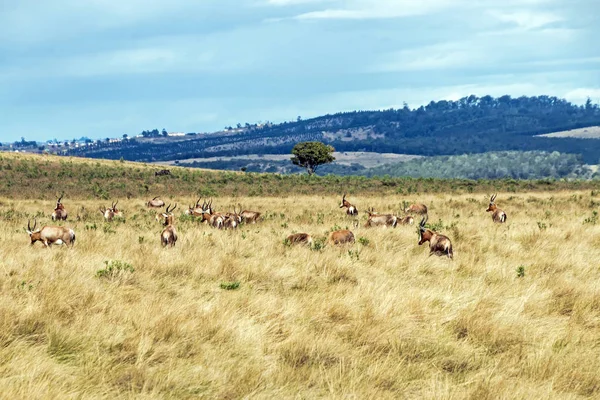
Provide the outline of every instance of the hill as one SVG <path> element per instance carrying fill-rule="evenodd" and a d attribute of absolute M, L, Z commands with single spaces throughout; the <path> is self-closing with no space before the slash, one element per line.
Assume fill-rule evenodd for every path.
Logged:
<path fill-rule="evenodd" d="M 0 172 L 3 178 L 0 182 L 0 196 L 12 198 L 53 200 L 61 193 L 85 199 L 108 199 L 162 196 L 166 199 L 181 196 L 215 197 L 220 196 L 285 196 L 301 194 L 339 195 L 344 192 L 355 193 L 405 194 L 438 192 L 451 193 L 490 193 L 494 191 L 522 192 L 527 191 L 571 190 L 600 190 L 600 180 L 574 180 L 570 181 L 549 179 L 535 180 L 516 180 L 512 179 L 486 180 L 415 178 L 407 177 L 402 178 L 349 176 L 318 176 L 247 173 L 170 167 L 171 175 L 155 176 L 155 172 L 162 168 L 155 165 L 124 161 L 102 160 L 19 153 L 0 153 Z"/>
<path fill-rule="evenodd" d="M 513 98 L 509 96 L 495 97 L 468 96 L 456 101 L 439 101 L 414 109 L 404 108 L 379 111 L 354 111 L 277 124 L 252 125 L 207 135 L 195 135 L 166 143 L 156 143 L 151 140 L 140 141 L 133 139 L 116 143 L 106 143 L 66 150 L 66 154 L 86 157 L 143 161 L 147 162 L 255 154 L 288 154 L 295 143 L 308 140 L 319 140 L 332 145 L 339 151 L 361 151 L 431 156 L 508 150 L 527 151 L 537 150 L 581 155 L 586 163 L 597 164 L 600 152 L 600 141 L 590 141 L 572 137 L 552 138 L 541 136 L 548 133 L 600 125 L 600 107 L 589 102 L 584 106 L 578 106 L 556 97 L 545 96 Z"/>

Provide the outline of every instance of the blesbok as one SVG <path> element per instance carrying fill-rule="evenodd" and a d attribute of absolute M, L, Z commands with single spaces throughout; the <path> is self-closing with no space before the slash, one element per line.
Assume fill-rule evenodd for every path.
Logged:
<path fill-rule="evenodd" d="M 61 195 L 57 200 L 56 206 L 52 214 L 52 219 L 53 221 L 60 220 L 67 220 L 68 213 L 61 202 L 63 195 Z"/>
<path fill-rule="evenodd" d="M 174 247 L 177 240 L 177 234 L 175 226 L 173 225 L 174 217 L 173 212 L 177 206 L 177 204 L 170 210 L 170 204 L 166 207 L 166 212 L 162 213 L 164 219 L 163 224 L 165 227 L 161 234 L 161 243 L 163 247 L 170 245 L 170 247 Z"/>
<path fill-rule="evenodd" d="M 330 236 L 330 241 L 335 245 L 339 244 L 354 243 L 355 239 L 354 235 L 351 231 L 347 230 L 338 230 L 333 232 L 332 232 Z"/>
<path fill-rule="evenodd" d="M 494 223 L 505 223 L 507 219 L 507 216 L 505 212 L 497 207 L 495 203 L 495 200 L 497 196 L 497 194 L 491 196 L 488 208 L 487 207 L 486 212 L 492 212 L 492 219 Z"/>
<path fill-rule="evenodd" d="M 452 245 L 450 239 L 446 236 L 437 233 L 429 229 L 426 229 L 425 225 L 428 218 L 424 217 L 421 221 L 418 230 L 419 236 L 419 240 L 418 244 L 421 245 L 426 242 L 429 242 L 430 250 L 429 257 L 433 254 L 440 256 L 446 256 L 452 259 L 453 255 Z"/>
<path fill-rule="evenodd" d="M 380 214 L 382 215 L 376 213 L 372 207 L 371 209 L 367 210 L 368 216 L 367 223 L 366 221 L 365 227 L 382 226 L 386 227 L 390 226 L 395 228 L 398 222 L 398 217 L 390 214 Z"/>
<path fill-rule="evenodd" d="M 195 206 L 191 206 L 191 204 L 185 212 L 186 215 L 197 216 L 202 216 L 202 214 L 203 206 L 200 206 L 199 201 L 200 203 L 200 199 L 198 199 L 195 204 Z"/>
<path fill-rule="evenodd" d="M 111 207 L 110 208 L 100 207 L 99 210 L 104 217 L 106 221 L 111 222 L 115 217 L 122 218 L 123 215 L 121 211 L 116 208 L 116 206 L 118 202 L 118 199 L 117 202 L 113 202 Z"/>
<path fill-rule="evenodd" d="M 250 223 L 255 224 L 258 220 L 261 215 L 261 213 L 255 211 L 245 210 L 240 212 L 241 219 L 243 223 L 248 224 Z M 241 211 L 241 204 L 239 204 L 240 208 Z"/>
<path fill-rule="evenodd" d="M 404 212 L 407 213 L 423 215 L 428 214 L 427 206 L 423 204 L 417 203 L 415 203 L 404 209 Z"/>
<path fill-rule="evenodd" d="M 222 229 L 225 221 L 225 216 L 220 213 L 215 213 L 212 207 L 212 199 L 207 203 L 205 202 L 202 206 L 202 222 L 206 221 L 209 225 L 215 228 Z"/>
<path fill-rule="evenodd" d="M 348 216 L 352 216 L 356 217 L 358 215 L 358 211 L 357 208 L 346 200 L 346 193 L 344 193 L 341 203 L 339 208 L 346 208 L 346 213 Z"/>
<path fill-rule="evenodd" d="M 300 244 L 307 245 L 311 245 L 313 241 L 311 235 L 310 235 L 306 233 L 295 233 L 297 234 L 292 234 L 287 237 L 287 241 L 288 241 L 290 245 L 296 245 Z"/>
<path fill-rule="evenodd" d="M 30 220 L 28 220 L 27 233 L 29 234 L 31 241 L 31 245 L 40 240 L 46 248 L 54 244 L 65 244 L 73 246 L 75 241 L 75 233 L 72 229 L 61 226 L 46 226 L 36 231 L 37 221 L 38 220 L 34 219 L 34 226 L 32 229 L 30 225 Z"/>
<path fill-rule="evenodd" d="M 152 208 L 160 208 L 164 207 L 165 204 L 164 201 L 159 198 L 161 196 L 158 196 L 147 202 L 147 207 Z"/>
<path fill-rule="evenodd" d="M 411 225 L 414 223 L 414 219 L 412 216 L 408 215 L 402 218 L 398 218 L 398 223 L 404 225 Z"/>
<path fill-rule="evenodd" d="M 226 229 L 235 229 L 238 227 L 242 220 L 241 213 L 241 208 L 240 211 L 236 211 L 234 206 L 234 211 L 233 213 L 229 213 L 224 217 L 223 226 Z"/>
<path fill-rule="evenodd" d="M 171 174 L 170 170 L 166 169 L 161 169 L 163 170 L 155 171 L 155 176 L 160 176 L 169 175 Z"/>

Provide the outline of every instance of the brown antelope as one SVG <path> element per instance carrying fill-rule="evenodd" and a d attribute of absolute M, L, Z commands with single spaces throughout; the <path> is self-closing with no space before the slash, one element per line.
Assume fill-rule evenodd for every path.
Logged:
<path fill-rule="evenodd" d="M 235 229 L 238 227 L 242 220 L 241 213 L 241 208 L 239 212 L 237 212 L 234 206 L 234 208 L 234 212 L 232 213 L 228 213 L 225 217 L 224 215 L 223 227 L 226 229 Z"/>
<path fill-rule="evenodd" d="M 505 212 L 497 207 L 495 203 L 495 200 L 497 196 L 497 194 L 491 196 L 488 208 L 487 207 L 486 212 L 492 212 L 492 218 L 493 222 L 498 223 L 505 223 L 507 219 L 507 216 Z"/>
<path fill-rule="evenodd" d="M 117 202 L 113 202 L 111 207 L 110 208 L 100 207 L 99 210 L 104 217 L 106 221 L 111 222 L 115 217 L 122 218 L 123 215 L 121 211 L 116 208 L 116 206 L 118 202 L 118 199 Z"/>
<path fill-rule="evenodd" d="M 346 193 L 344 193 L 341 203 L 339 208 L 346 208 L 346 213 L 348 216 L 352 216 L 356 217 L 358 215 L 358 211 L 357 208 L 346 200 Z"/>
<path fill-rule="evenodd" d="M 295 233 L 297 234 L 292 234 L 287 237 L 287 241 L 292 245 L 300 244 L 307 245 L 311 245 L 313 241 L 311 235 L 310 235 L 306 233 Z"/>
<path fill-rule="evenodd" d="M 158 196 L 147 202 L 147 207 L 152 208 L 160 208 L 164 207 L 165 204 L 164 201 L 159 198 L 161 196 Z"/>
<path fill-rule="evenodd" d="M 422 215 L 426 215 L 428 212 L 426 205 L 417 203 L 411 205 L 404 210 L 405 213 L 417 214 Z"/>
<path fill-rule="evenodd" d="M 241 204 L 239 204 L 241 213 L 240 214 L 242 222 L 246 224 L 250 223 L 255 224 L 258 220 L 261 215 L 261 213 L 259 212 L 247 210 L 241 211 Z"/>
<path fill-rule="evenodd" d="M 414 223 L 414 219 L 412 216 L 408 215 L 406 216 L 398 219 L 398 223 L 402 224 L 403 225 L 411 225 Z"/>
<path fill-rule="evenodd" d="M 197 216 L 202 216 L 202 212 L 203 208 L 199 203 L 200 199 L 199 198 L 196 202 L 195 206 L 189 206 L 187 211 L 186 209 L 185 213 L 186 215 Z"/>
<path fill-rule="evenodd" d="M 67 220 L 68 213 L 61 202 L 63 195 L 61 195 L 57 200 L 56 206 L 52 214 L 52 219 L 53 221 L 60 220 Z"/>
<path fill-rule="evenodd" d="M 212 200 L 208 201 L 210 202 L 202 204 L 202 222 L 207 221 L 208 224 L 214 228 L 222 229 L 224 225 L 225 219 L 226 217 L 220 213 L 216 213 L 212 208 Z"/>
<path fill-rule="evenodd" d="M 453 258 L 453 253 L 452 246 L 451 242 L 449 238 L 443 235 L 437 233 L 429 229 L 426 229 L 425 225 L 428 218 L 424 217 L 421 221 L 418 230 L 419 236 L 419 240 L 418 244 L 421 245 L 426 242 L 429 242 L 430 250 L 429 257 L 433 254 L 440 256 L 445 255 L 451 259 Z"/>
<path fill-rule="evenodd" d="M 163 247 L 170 245 L 170 247 L 174 247 L 177 240 L 177 233 L 174 225 L 173 224 L 174 216 L 173 212 L 177 206 L 177 204 L 170 210 L 170 204 L 166 207 L 166 212 L 161 214 L 164 219 L 163 224 L 165 227 L 161 234 L 161 243 Z"/>
<path fill-rule="evenodd" d="M 389 226 L 395 228 L 397 224 L 398 220 L 397 216 L 389 214 L 382 214 L 380 215 L 375 212 L 373 208 L 367 210 L 368 218 L 365 227 L 382 226 L 386 227 Z"/>
<path fill-rule="evenodd" d="M 354 235 L 351 231 L 347 230 L 339 230 L 331 233 L 330 237 L 330 241 L 334 244 L 339 244 L 354 243 L 355 239 Z"/>
<path fill-rule="evenodd" d="M 30 228 L 30 221 L 28 220 L 27 232 L 30 237 L 32 246 L 37 241 L 41 241 L 45 247 L 49 247 L 54 244 L 65 244 L 73 246 L 75 241 L 75 234 L 72 229 L 60 226 L 46 226 L 36 231 L 35 229 L 37 225 L 37 220 L 34 220 L 34 227 Z"/>

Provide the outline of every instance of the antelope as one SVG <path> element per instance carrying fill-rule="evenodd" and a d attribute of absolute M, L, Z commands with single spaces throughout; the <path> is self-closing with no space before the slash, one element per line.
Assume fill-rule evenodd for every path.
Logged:
<path fill-rule="evenodd" d="M 411 216 L 409 215 L 398 219 L 398 223 L 402 224 L 403 225 L 412 225 L 414 222 L 414 218 Z"/>
<path fill-rule="evenodd" d="M 159 199 L 160 196 L 158 196 L 147 202 L 147 207 L 152 208 L 160 208 L 164 207 L 165 204 L 163 200 Z"/>
<path fill-rule="evenodd" d="M 452 245 L 450 239 L 447 237 L 424 227 L 426 223 L 428 218 L 424 217 L 421 221 L 418 229 L 419 237 L 419 246 L 426 242 L 429 242 L 430 250 L 429 257 L 433 254 L 440 256 L 446 255 L 448 258 L 453 259 L 453 254 Z"/>
<path fill-rule="evenodd" d="M 428 212 L 426 205 L 418 203 L 416 203 L 411 205 L 403 210 L 407 213 L 412 213 L 422 215 L 426 215 Z"/>
<path fill-rule="evenodd" d="M 206 221 L 211 226 L 215 228 L 222 229 L 225 221 L 225 217 L 219 213 L 215 213 L 212 207 L 212 199 L 207 203 L 205 202 L 202 206 L 202 222 Z"/>
<path fill-rule="evenodd" d="M 344 193 L 342 200 L 342 201 L 339 208 L 346 208 L 346 214 L 349 216 L 354 216 L 354 217 L 358 215 L 358 211 L 356 207 L 348 202 L 346 199 L 346 193 Z"/>
<path fill-rule="evenodd" d="M 507 216 L 505 212 L 497 207 L 495 203 L 495 200 L 497 196 L 497 194 L 491 196 L 488 208 L 487 207 L 486 212 L 492 212 L 492 219 L 494 223 L 505 223 L 507 219 Z"/>
<path fill-rule="evenodd" d="M 355 239 L 354 235 L 351 231 L 347 230 L 339 230 L 331 233 L 330 237 L 330 241 L 334 244 L 339 244 L 354 243 Z"/>
<path fill-rule="evenodd" d="M 259 212 L 247 210 L 241 211 L 241 204 L 239 204 L 241 213 L 240 214 L 242 222 L 246 223 L 246 224 L 250 223 L 255 224 L 261 215 L 261 213 Z"/>
<path fill-rule="evenodd" d="M 117 217 L 122 218 L 122 212 L 116 208 L 116 206 L 118 202 L 118 199 L 117 202 L 113 202 L 111 207 L 107 209 L 104 207 L 100 207 L 99 210 L 103 215 L 105 219 L 105 220 L 109 222 L 113 220 L 114 217 Z"/>
<path fill-rule="evenodd" d="M 155 171 L 155 176 L 160 176 L 169 175 L 171 174 L 170 170 L 166 169 L 163 169 L 159 171 Z"/>
<path fill-rule="evenodd" d="M 241 214 L 241 210 L 240 208 L 240 212 L 236 212 L 235 208 L 234 206 L 234 211 L 233 213 L 229 213 L 225 216 L 223 224 L 224 229 L 234 229 L 238 227 L 242 220 Z"/>
<path fill-rule="evenodd" d="M 307 245 L 311 245 L 313 241 L 311 235 L 310 235 L 306 233 L 295 233 L 297 234 L 292 234 L 287 237 L 287 241 L 292 245 L 301 244 Z"/>
<path fill-rule="evenodd" d="M 38 241 L 41 241 L 45 247 L 49 247 L 54 244 L 69 244 L 73 247 L 75 240 L 75 234 L 72 229 L 60 226 L 46 226 L 36 231 L 37 221 L 38 220 L 34 219 L 34 226 L 32 229 L 30 225 L 30 220 L 28 220 L 27 232 L 31 239 L 31 245 Z"/>
<path fill-rule="evenodd" d="M 364 227 L 381 226 L 386 226 L 384 227 L 390 226 L 395 228 L 399 219 L 395 216 L 390 214 L 384 214 L 380 215 L 375 212 L 373 208 L 369 209 L 371 210 L 367 210 L 368 215 L 368 219 Z"/>
<path fill-rule="evenodd" d="M 177 204 L 170 210 L 170 204 L 166 207 L 166 212 L 161 214 L 164 219 L 163 224 L 165 227 L 161 234 L 161 243 L 163 247 L 170 245 L 170 247 L 174 247 L 177 240 L 177 233 L 175 228 L 173 224 L 174 217 L 173 212 L 177 205 Z"/>
<path fill-rule="evenodd" d="M 53 221 L 60 220 L 67 220 L 68 213 L 61 202 L 63 195 L 61 195 L 57 200 L 56 206 L 52 214 L 52 219 Z"/>
<path fill-rule="evenodd" d="M 186 209 L 185 213 L 186 215 L 197 216 L 202 216 L 202 214 L 203 206 L 200 206 L 199 203 L 200 199 L 199 198 L 196 202 L 195 206 L 189 206 L 187 211 Z"/>

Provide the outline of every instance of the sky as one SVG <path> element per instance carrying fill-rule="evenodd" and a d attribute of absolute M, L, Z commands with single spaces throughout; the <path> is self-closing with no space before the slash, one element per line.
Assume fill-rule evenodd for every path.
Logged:
<path fill-rule="evenodd" d="M 179 0 L 0 0 L 0 141 L 64 139 L 120 137 L 155 128 L 175 132 L 208 132 L 239 123 L 266 121 L 279 122 L 343 111 L 397 108 L 404 106 L 417 107 L 432 100 L 455 99 L 469 95 L 552 95 L 580 104 L 588 98 L 600 103 L 600 26 L 597 22 L 600 6 L 597 0 Z"/>

